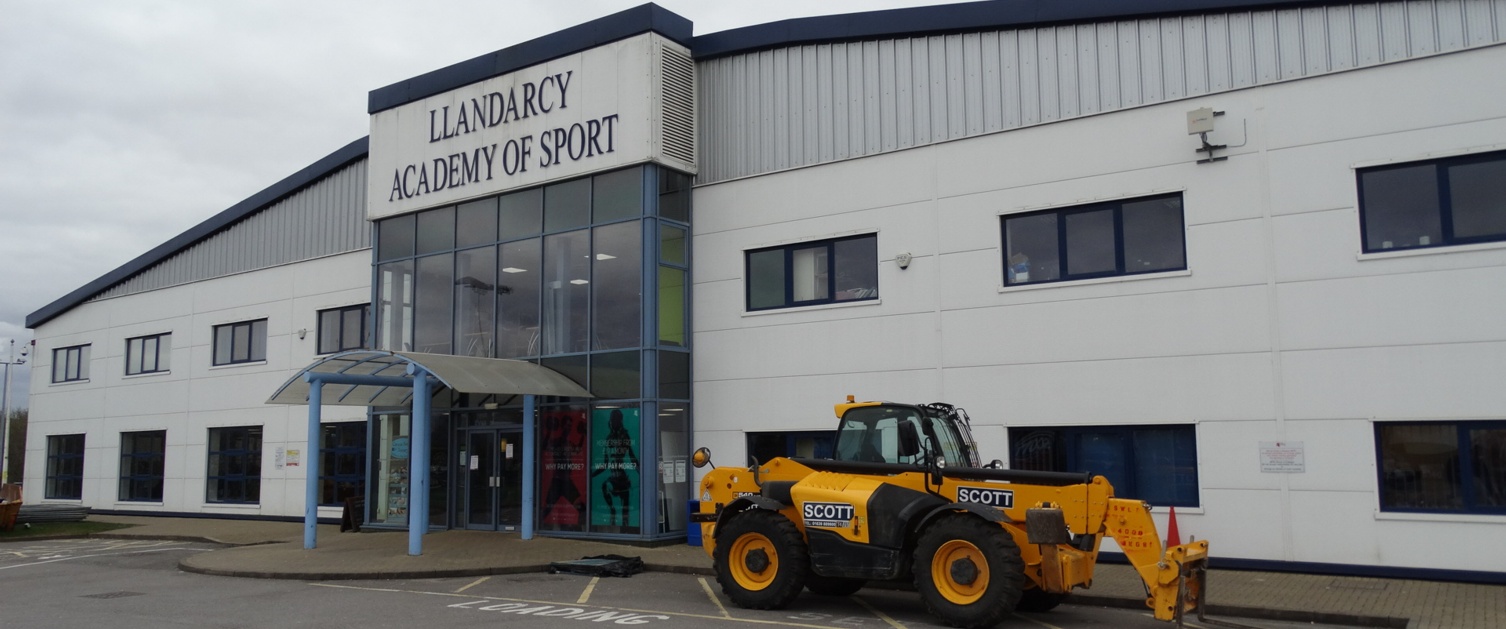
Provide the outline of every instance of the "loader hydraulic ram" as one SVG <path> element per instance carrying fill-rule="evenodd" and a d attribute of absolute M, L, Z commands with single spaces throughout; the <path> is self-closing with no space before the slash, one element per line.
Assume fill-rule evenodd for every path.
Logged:
<path fill-rule="evenodd" d="M 1202 541 L 1164 548 L 1145 502 L 1117 497 L 1106 478 L 1084 474 L 1003 469 L 998 461 L 981 466 L 965 411 L 945 404 L 912 405 L 853 401 L 835 406 L 840 423 L 832 459 L 775 458 L 746 467 L 715 467 L 700 479 L 700 511 L 695 515 L 724 593 L 738 606 L 761 609 L 782 609 L 806 589 L 817 595 L 848 595 L 870 581 L 912 581 L 931 613 L 954 627 L 989 628 L 1014 611 L 1047 611 L 1074 589 L 1091 586 L 1101 541 L 1113 539 L 1146 585 L 1147 603 L 1157 619 L 1180 622 L 1187 614 L 1201 611 L 1209 543 Z M 698 468 L 710 463 L 710 452 L 702 447 L 693 458 Z"/>

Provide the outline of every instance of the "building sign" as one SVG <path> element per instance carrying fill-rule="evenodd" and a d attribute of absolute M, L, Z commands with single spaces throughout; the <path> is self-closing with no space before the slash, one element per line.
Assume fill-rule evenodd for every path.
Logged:
<path fill-rule="evenodd" d="M 1261 473 L 1305 473 L 1304 444 L 1299 441 L 1274 441 L 1259 443 Z"/>
<path fill-rule="evenodd" d="M 655 63 L 662 47 L 678 47 L 657 35 L 649 33 L 540 64 L 377 113 L 372 116 L 368 174 L 368 218 L 374 219 L 650 160 L 656 156 L 657 98 Z"/>

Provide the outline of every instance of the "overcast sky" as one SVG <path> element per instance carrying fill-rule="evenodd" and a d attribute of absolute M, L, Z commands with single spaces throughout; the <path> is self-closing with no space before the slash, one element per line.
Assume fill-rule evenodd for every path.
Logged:
<path fill-rule="evenodd" d="M 367 95 L 370 90 L 644 3 L 639 0 L 255 0 L 250 2 L 118 0 L 0 0 L 0 247 L 0 360 L 5 360 L 11 338 L 19 348 L 32 338 L 24 317 L 368 132 Z M 696 35 L 789 18 L 944 3 L 952 0 L 660 0 L 658 4 L 694 22 Z M 25 406 L 28 369 L 14 370 L 11 407 Z"/>

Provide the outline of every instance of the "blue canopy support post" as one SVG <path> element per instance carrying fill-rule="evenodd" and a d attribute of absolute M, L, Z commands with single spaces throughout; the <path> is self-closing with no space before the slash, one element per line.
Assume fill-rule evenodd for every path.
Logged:
<path fill-rule="evenodd" d="M 422 554 L 422 537 L 428 530 L 429 480 L 429 460 L 431 385 L 428 371 L 411 362 L 407 369 L 412 377 L 413 396 L 412 400 L 410 469 L 409 484 L 410 499 L 409 504 L 409 555 L 418 556 Z"/>
<path fill-rule="evenodd" d="M 308 462 L 305 468 L 306 478 L 305 487 L 306 491 L 304 529 L 304 549 L 316 549 L 316 537 L 318 498 L 317 494 L 320 460 L 318 449 L 320 433 L 322 401 L 322 381 L 314 378 L 309 374 L 310 387 L 308 413 L 307 443 L 304 460 Z"/>
<path fill-rule="evenodd" d="M 523 461 L 521 533 L 522 540 L 529 540 L 533 538 L 535 509 L 535 446 L 536 436 L 535 407 L 535 396 L 527 393 L 524 397 L 523 412 Z"/>

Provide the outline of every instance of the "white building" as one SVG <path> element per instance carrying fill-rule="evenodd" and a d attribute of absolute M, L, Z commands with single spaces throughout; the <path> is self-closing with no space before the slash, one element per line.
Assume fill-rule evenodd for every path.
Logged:
<path fill-rule="evenodd" d="M 1108 475 L 1122 494 L 1176 507 L 1182 532 L 1213 540 L 1213 554 L 1230 565 L 1503 581 L 1506 535 L 1506 195 L 1506 1 L 1343 2 L 1040 3 L 976 3 L 788 21 L 693 37 L 685 19 L 648 5 L 515 47 L 509 68 L 474 60 L 372 93 L 373 140 L 286 184 L 320 196 L 345 175 L 370 180 L 323 210 L 329 230 L 362 234 L 335 247 L 235 262 L 203 273 L 142 280 L 191 258 L 226 260 L 206 236 L 259 215 L 249 207 L 199 228 L 33 315 L 42 377 L 34 383 L 27 500 L 69 499 L 102 509 L 295 516 L 306 462 L 301 409 L 258 405 L 316 355 L 317 312 L 371 302 L 377 348 L 532 359 L 574 377 L 606 401 L 557 400 L 527 419 L 507 400 L 448 396 L 439 431 L 445 456 L 498 449 L 532 421 L 546 434 L 536 454 L 545 501 L 530 516 L 507 487 L 478 495 L 477 465 L 436 473 L 434 525 L 496 529 L 529 517 L 554 534 L 658 539 L 680 534 L 689 446 L 709 445 L 722 461 L 829 449 L 830 406 L 846 396 L 965 406 L 984 449 L 1018 468 L 1087 470 Z M 595 154 L 585 134 L 557 170 L 482 174 L 445 162 L 468 186 L 405 183 L 438 157 L 506 152 L 508 142 L 577 126 L 604 134 L 611 114 L 622 144 Z M 206 499 L 207 440 L 222 426 L 262 426 L 260 500 L 233 506 Z M 167 430 L 161 502 L 120 501 L 122 432 Z M 538 127 L 451 122 L 450 113 L 520 85 L 534 86 L 539 110 L 551 85 L 576 109 L 538 112 Z M 607 485 L 585 475 L 612 454 L 570 441 L 571 430 L 598 437 L 625 417 L 636 446 L 634 488 L 617 506 Z M 266 319 L 265 362 L 215 368 L 215 326 Z M 128 340 L 171 332 L 171 374 L 129 376 Z M 64 435 L 84 435 L 80 495 L 53 494 L 54 467 Z M 372 413 L 366 496 L 387 466 L 375 435 L 402 435 L 402 413 Z M 603 49 L 618 63 L 650 62 L 643 83 L 611 83 Z M 360 216 L 334 220 L 336 204 L 377 222 L 374 254 Z M 501 287 L 531 267 L 540 265 L 553 279 Z M 497 294 L 480 302 L 464 290 L 468 280 Z M 694 175 L 693 214 L 683 206 L 685 175 Z M 485 211 L 501 231 L 475 237 Z M 488 464 L 513 480 L 510 454 Z M 80 346 L 88 375 L 67 371 Z"/>

